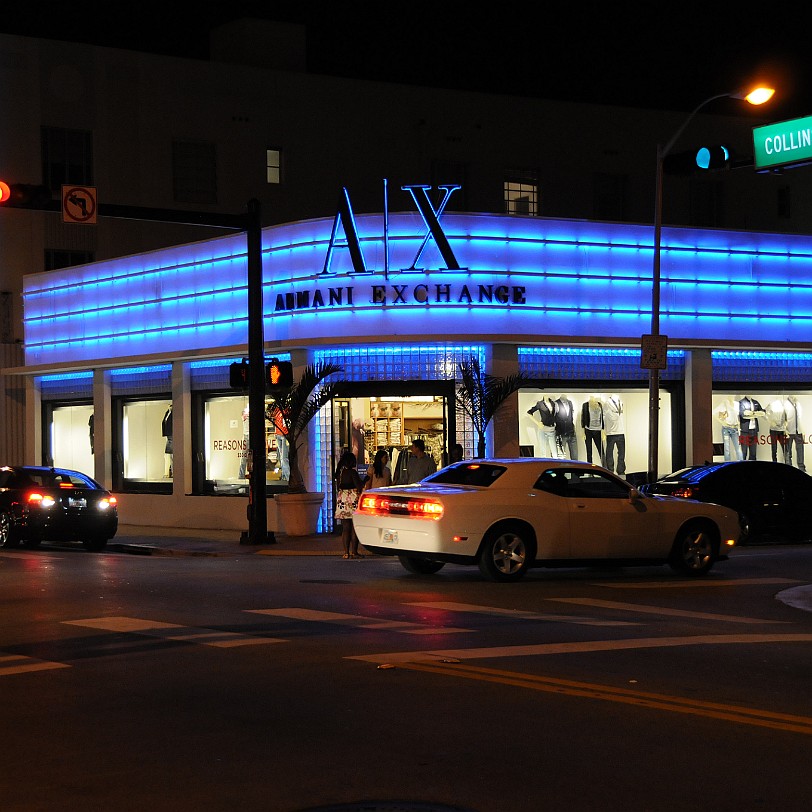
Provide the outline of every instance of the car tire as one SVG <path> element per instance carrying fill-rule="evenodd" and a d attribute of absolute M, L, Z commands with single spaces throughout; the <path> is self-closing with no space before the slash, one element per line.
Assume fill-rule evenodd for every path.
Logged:
<path fill-rule="evenodd" d="M 433 574 L 439 571 L 445 564 L 445 562 L 411 556 L 397 556 L 401 564 L 409 573 L 424 575 Z"/>
<path fill-rule="evenodd" d="M 4 548 L 13 548 L 19 546 L 19 540 L 13 526 L 13 521 L 11 515 L 7 512 L 0 512 L 0 545 Z"/>
<path fill-rule="evenodd" d="M 98 552 L 104 550 L 107 544 L 108 540 L 105 536 L 93 537 L 83 541 L 83 545 L 87 551 Z"/>
<path fill-rule="evenodd" d="M 488 532 L 481 546 L 479 562 L 479 568 L 483 575 L 493 581 L 506 582 L 517 581 L 525 576 L 535 557 L 535 542 L 531 529 L 519 523 L 510 523 L 497 526 Z"/>
<path fill-rule="evenodd" d="M 681 574 L 693 576 L 701 576 L 707 574 L 712 568 L 718 557 L 719 541 L 717 531 L 711 525 L 704 523 L 693 523 L 685 526 L 678 533 L 673 545 L 668 563 L 673 570 Z"/>

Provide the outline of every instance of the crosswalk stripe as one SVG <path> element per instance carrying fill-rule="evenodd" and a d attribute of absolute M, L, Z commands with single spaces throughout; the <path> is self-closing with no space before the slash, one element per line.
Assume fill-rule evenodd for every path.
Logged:
<path fill-rule="evenodd" d="M 64 668 L 70 668 L 68 664 L 38 660 L 21 655 L 2 655 L 0 658 L 0 677 L 23 673 Z"/>
<path fill-rule="evenodd" d="M 748 645 L 797 642 L 812 643 L 812 634 L 755 634 L 713 635 L 603 640 L 458 649 L 441 649 L 348 656 L 344 658 L 382 664 L 446 660 L 489 659 L 512 657 L 586 653 L 605 651 L 612 651 L 705 645 Z"/>
<path fill-rule="evenodd" d="M 323 622 L 349 626 L 356 628 L 376 630 L 385 629 L 413 635 L 431 635 L 470 632 L 475 630 L 450 627 L 431 626 L 424 624 L 406 621 L 395 621 L 352 614 L 314 610 L 297 607 L 245 610 L 251 613 L 315 622 Z"/>
<path fill-rule="evenodd" d="M 191 642 L 209 646 L 223 648 L 289 642 L 280 638 L 249 636 L 236 633 L 184 626 L 177 624 L 119 616 L 113 616 L 80 620 L 62 621 L 66 624 L 115 632 L 127 632 L 140 634 L 169 641 Z"/>
<path fill-rule="evenodd" d="M 611 601 L 598 599 L 578 598 L 571 597 L 569 598 L 547 598 L 548 601 L 639 613 L 719 621 L 733 623 L 760 624 L 782 624 L 787 621 L 759 619 L 748 617 L 723 614 L 716 614 L 677 609 Z"/>
<path fill-rule="evenodd" d="M 626 621 L 608 620 L 601 620 L 587 617 L 538 613 L 534 612 L 506 609 L 455 602 L 441 601 L 437 602 L 414 602 L 406 604 L 412 606 L 435 609 L 452 612 L 462 612 L 476 614 L 481 614 L 518 620 L 559 622 L 595 626 L 635 626 L 640 624 Z"/>

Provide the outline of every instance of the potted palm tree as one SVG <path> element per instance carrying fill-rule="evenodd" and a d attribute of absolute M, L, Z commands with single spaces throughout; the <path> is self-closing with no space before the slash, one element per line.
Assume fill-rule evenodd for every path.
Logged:
<path fill-rule="evenodd" d="M 458 364 L 461 376 L 461 385 L 456 394 L 457 407 L 467 414 L 471 421 L 477 434 L 477 457 L 481 458 L 485 457 L 485 433 L 488 425 L 499 407 L 511 394 L 531 381 L 524 373 L 518 373 L 503 377 L 493 376 L 482 372 L 478 359 L 472 356 L 469 361 L 463 361 Z"/>
<path fill-rule="evenodd" d="M 310 535 L 316 532 L 319 513 L 325 494 L 321 492 L 308 492 L 300 466 L 300 451 L 308 424 L 335 395 L 339 381 L 325 382 L 326 378 L 343 370 L 340 366 L 328 362 L 306 366 L 298 381 L 287 391 L 274 396 L 275 407 L 284 426 L 288 443 L 288 457 L 290 469 L 288 492 L 274 496 L 285 534 L 295 536 Z"/>

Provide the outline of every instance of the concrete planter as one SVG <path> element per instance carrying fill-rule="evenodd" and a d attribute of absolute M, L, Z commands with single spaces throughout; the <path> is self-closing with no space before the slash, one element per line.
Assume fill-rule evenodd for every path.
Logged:
<path fill-rule="evenodd" d="M 304 536 L 317 534 L 318 520 L 325 494 L 321 492 L 292 493 L 278 494 L 273 498 L 277 504 L 277 514 L 280 526 L 279 531 L 289 536 Z"/>

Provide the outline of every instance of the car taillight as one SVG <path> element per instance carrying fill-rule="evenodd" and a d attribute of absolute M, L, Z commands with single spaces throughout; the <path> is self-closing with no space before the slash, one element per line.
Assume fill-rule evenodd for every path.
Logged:
<path fill-rule="evenodd" d="M 693 499 L 697 497 L 698 492 L 698 488 L 691 486 L 684 486 L 677 489 L 672 492 L 672 495 L 678 497 L 682 498 Z"/>
<path fill-rule="evenodd" d="M 106 509 L 117 506 L 117 498 L 112 496 L 102 498 L 99 502 L 99 507 L 102 509 Z"/>
<path fill-rule="evenodd" d="M 359 512 L 375 515 L 396 515 L 437 520 L 441 518 L 444 512 L 443 504 L 437 500 L 422 498 L 401 497 L 378 494 L 362 495 L 358 508 Z"/>
<path fill-rule="evenodd" d="M 52 507 L 55 503 L 53 497 L 36 492 L 28 493 L 27 501 L 29 505 L 35 505 L 45 507 Z"/>

